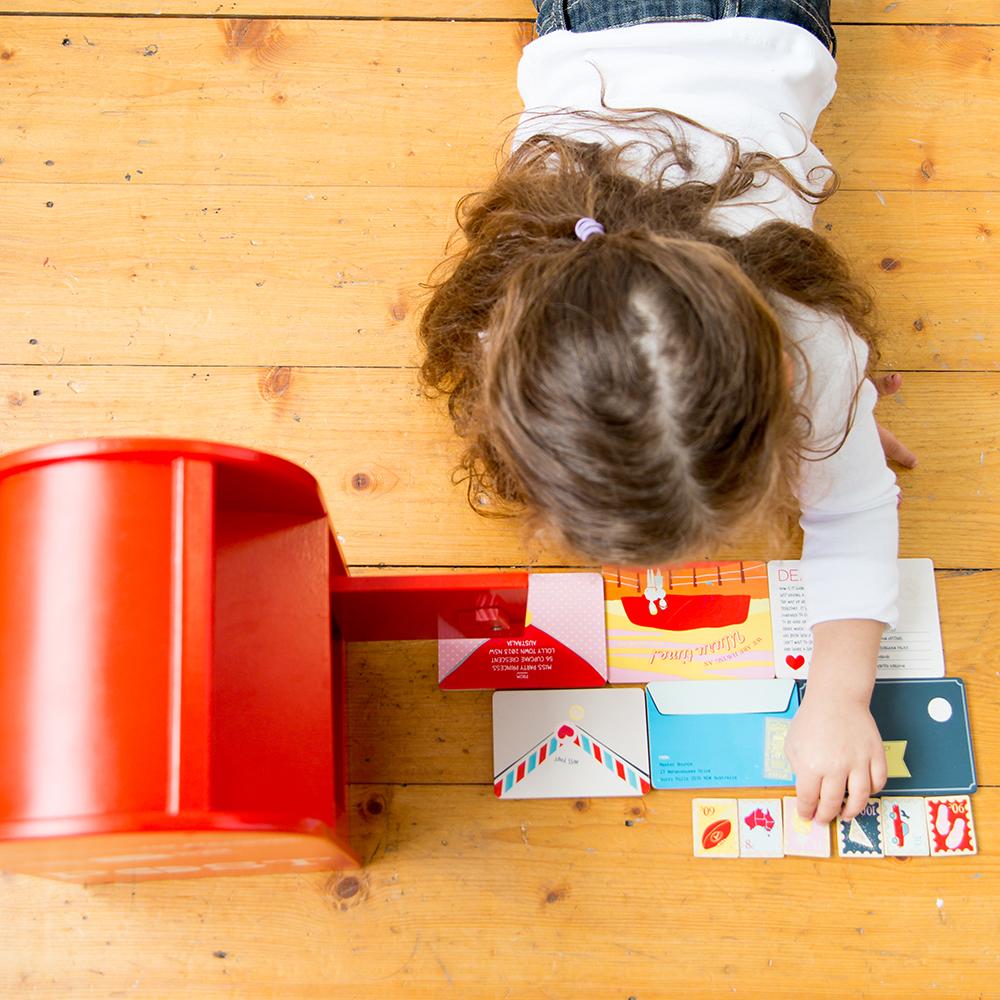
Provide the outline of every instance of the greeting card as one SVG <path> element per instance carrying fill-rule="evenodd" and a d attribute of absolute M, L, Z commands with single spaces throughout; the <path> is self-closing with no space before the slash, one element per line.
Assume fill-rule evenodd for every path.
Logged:
<path fill-rule="evenodd" d="M 609 567 L 603 568 L 609 678 L 613 684 L 662 680 L 750 679 L 775 677 L 766 563 L 756 561 L 694 562 L 682 566 L 637 568 Z"/>
<path fill-rule="evenodd" d="M 909 677 L 924 678 L 944 676 L 944 659 L 933 567 L 930 559 L 900 559 L 899 564 L 900 587 L 898 602 L 898 621 L 894 628 L 887 628 L 881 640 L 876 675 L 884 679 Z M 778 676 L 807 677 L 812 649 L 812 632 L 806 625 L 805 585 L 799 560 L 771 561 L 768 568 L 772 609 L 776 672 Z"/>

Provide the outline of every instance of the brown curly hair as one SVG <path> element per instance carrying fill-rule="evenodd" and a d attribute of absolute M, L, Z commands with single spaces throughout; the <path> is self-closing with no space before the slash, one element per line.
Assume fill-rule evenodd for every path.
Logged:
<path fill-rule="evenodd" d="M 741 152 L 737 140 L 658 107 L 603 112 L 573 112 L 574 117 L 638 129 L 641 137 L 623 144 L 592 143 L 549 132 L 532 135 L 510 155 L 487 190 L 462 197 L 456 213 L 463 245 L 433 274 L 418 330 L 425 350 L 420 375 L 425 390 L 449 394 L 449 414 L 467 446 L 456 476 L 467 480 L 470 505 L 481 514 L 529 513 L 578 554 L 606 563 L 660 564 L 706 550 L 746 525 L 786 523 L 795 509 L 792 493 L 800 462 L 808 456 L 809 424 L 787 378 L 789 354 L 808 383 L 808 365 L 777 317 L 775 295 L 843 317 L 870 347 L 870 367 L 877 357 L 872 298 L 826 238 L 787 221 L 772 221 L 742 236 L 728 235 L 709 220 L 712 210 L 775 175 L 804 200 L 817 204 L 833 195 L 840 181 L 831 167 L 816 191 L 801 184 L 779 159 L 763 152 Z M 692 178 L 668 187 L 664 175 L 675 165 L 690 174 L 694 161 L 680 122 L 724 139 L 729 159 L 715 184 Z M 607 231 L 580 242 L 573 231 L 581 216 L 596 217 Z M 628 162 L 641 145 L 652 155 L 639 174 Z"/>

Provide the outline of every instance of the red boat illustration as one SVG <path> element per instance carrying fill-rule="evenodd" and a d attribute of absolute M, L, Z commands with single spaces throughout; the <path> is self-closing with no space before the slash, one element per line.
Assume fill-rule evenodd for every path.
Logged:
<path fill-rule="evenodd" d="M 707 594 L 703 596 L 671 596 L 665 609 L 658 609 L 655 615 L 650 613 L 648 601 L 643 597 L 622 598 L 621 602 L 628 620 L 634 625 L 671 631 L 682 631 L 712 627 L 725 627 L 745 623 L 749 613 L 750 596 L 746 595 L 725 596 L 717 594 Z"/>
<path fill-rule="evenodd" d="M 763 562 L 734 561 L 695 563 L 672 567 L 637 569 L 605 567 L 603 572 L 606 600 L 618 599 L 629 622 L 640 627 L 675 632 L 709 628 L 724 628 L 746 623 L 751 599 L 768 597 L 766 566 Z"/>

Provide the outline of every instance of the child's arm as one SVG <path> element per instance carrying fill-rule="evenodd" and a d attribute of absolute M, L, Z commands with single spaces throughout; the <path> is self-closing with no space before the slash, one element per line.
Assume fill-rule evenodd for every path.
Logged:
<path fill-rule="evenodd" d="M 813 630 L 814 645 L 806 696 L 789 733 L 787 751 L 796 773 L 800 815 L 828 822 L 840 812 L 846 789 L 850 797 L 842 816 L 851 819 L 864 805 L 870 792 L 881 788 L 885 779 L 884 749 L 869 708 L 883 623 L 896 621 L 898 585 L 898 491 L 893 473 L 888 469 L 873 411 L 878 392 L 870 381 L 857 382 L 866 365 L 867 351 L 843 320 L 800 312 L 795 317 L 812 376 L 802 393 L 822 458 L 803 461 L 799 491 L 804 535 L 801 568 L 806 584 L 807 621 Z M 845 413 L 853 408 L 853 421 L 842 441 Z"/>
<path fill-rule="evenodd" d="M 814 644 L 805 699 L 793 721 L 785 749 L 796 775 L 799 815 L 827 824 L 839 815 L 850 820 L 864 807 L 870 795 L 882 789 L 886 779 L 886 762 L 883 744 L 869 708 L 883 623 L 862 618 L 818 623 L 813 628 Z M 849 799 L 841 810 L 846 788 Z"/>

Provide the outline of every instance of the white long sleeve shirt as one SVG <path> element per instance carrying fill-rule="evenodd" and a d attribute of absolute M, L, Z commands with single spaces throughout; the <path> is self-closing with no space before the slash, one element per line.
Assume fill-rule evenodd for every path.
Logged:
<path fill-rule="evenodd" d="M 784 160 L 789 171 L 814 190 L 822 186 L 825 171 L 807 178 L 812 169 L 830 165 L 811 140 L 817 118 L 836 92 L 836 60 L 808 30 L 779 21 L 739 17 L 703 22 L 660 22 L 585 33 L 554 31 L 526 45 L 518 67 L 518 87 L 525 106 L 514 139 L 515 146 L 537 132 L 556 132 L 592 142 L 625 142 L 636 134 L 574 117 L 574 109 L 601 111 L 600 94 L 603 77 L 606 104 L 614 108 L 657 107 L 671 110 L 738 140 L 742 151 L 763 150 Z M 850 618 L 873 619 L 895 625 L 898 590 L 898 489 L 881 447 L 873 414 L 877 393 L 870 380 L 862 383 L 850 432 L 839 451 L 820 460 L 803 462 L 799 491 L 804 538 L 801 571 L 806 584 L 808 624 Z M 812 389 L 803 401 L 814 426 L 813 445 L 825 454 L 841 440 L 854 394 L 865 369 L 867 348 L 842 319 L 779 297 L 771 297 L 785 330 L 801 347 L 812 373 Z M 811 229 L 815 207 L 769 174 L 766 183 L 717 208 L 711 219 L 724 230 L 738 236 L 776 217 Z M 729 157 L 723 139 L 686 126 L 681 127 L 697 165 L 693 176 L 672 167 L 664 183 L 692 178 L 715 182 Z M 805 394 L 800 372 L 798 392 Z"/>

